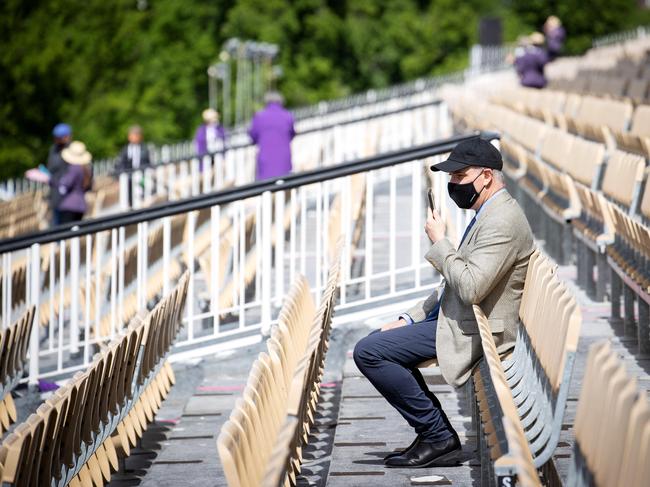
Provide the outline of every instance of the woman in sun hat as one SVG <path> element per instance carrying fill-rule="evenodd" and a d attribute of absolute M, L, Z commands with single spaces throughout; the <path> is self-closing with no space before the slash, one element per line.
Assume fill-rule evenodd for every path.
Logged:
<path fill-rule="evenodd" d="M 202 156 L 214 152 L 219 149 L 223 150 L 225 146 L 226 133 L 223 127 L 219 122 L 219 114 L 214 108 L 207 108 L 202 112 L 203 124 L 199 126 L 195 134 L 194 142 L 196 151 L 198 156 Z M 222 143 L 220 148 L 217 146 L 219 141 Z"/>
<path fill-rule="evenodd" d="M 86 148 L 85 144 L 79 141 L 72 141 L 69 146 L 61 151 L 61 157 L 68 164 L 65 172 L 58 182 L 58 190 L 61 197 L 58 207 L 60 218 L 60 223 L 67 223 L 81 220 L 87 209 L 85 198 L 85 192 L 91 188 L 92 182 L 91 155 Z"/>
<path fill-rule="evenodd" d="M 525 87 L 542 89 L 546 86 L 546 79 L 544 73 L 544 68 L 548 61 L 548 56 L 544 47 L 544 35 L 538 32 L 534 32 L 525 39 L 523 49 L 519 50 L 519 54 L 515 59 L 514 64 L 520 79 L 520 84 Z"/>

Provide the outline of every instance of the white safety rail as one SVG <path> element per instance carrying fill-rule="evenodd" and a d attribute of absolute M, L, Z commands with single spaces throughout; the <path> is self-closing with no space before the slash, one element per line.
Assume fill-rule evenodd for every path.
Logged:
<path fill-rule="evenodd" d="M 446 107 L 433 97 L 431 92 L 422 92 L 403 100 L 395 99 L 325 115 L 320 119 L 307 119 L 298 125 L 299 134 L 292 141 L 292 155 L 294 172 L 307 171 L 354 159 L 372 156 L 388 151 L 432 141 L 449 133 Z M 246 142 L 243 146 L 229 148 L 201 158 L 190 158 L 167 164 L 160 164 L 127 174 L 120 174 L 120 206 L 123 210 L 142 208 L 166 201 L 172 201 L 230 187 L 255 182 L 256 148 Z"/>
<path fill-rule="evenodd" d="M 30 346 L 29 380 L 58 378 L 87 367 L 96 351 L 110 341 L 138 311 L 150 306 L 169 292 L 184 269 L 191 271 L 187 303 L 184 313 L 185 326 L 174 351 L 181 356 L 199 355 L 257 340 L 272 325 L 290 283 L 298 272 L 307 276 L 316 299 L 321 293 L 327 274 L 330 253 L 340 235 L 345 239 L 339 315 L 389 300 L 428 291 L 440 278 L 423 258 L 428 243 L 422 229 L 425 221 L 425 188 L 432 184 L 438 199 L 437 205 L 448 224 L 450 236 L 458 238 L 469 219 L 447 197 L 445 176 L 427 170 L 442 155 L 418 160 L 408 160 L 392 166 L 308 184 L 286 181 L 289 189 L 283 190 L 283 181 L 270 182 L 250 198 L 244 194 L 211 206 L 201 203 L 200 197 L 177 203 L 187 209 L 180 213 L 158 218 L 153 210 L 136 224 L 117 226 L 105 222 L 94 233 L 40 244 L 1 254 L 2 326 L 8 326 L 27 305 L 35 304 L 36 313 Z M 439 138 L 442 127 L 433 130 L 433 138 Z"/>

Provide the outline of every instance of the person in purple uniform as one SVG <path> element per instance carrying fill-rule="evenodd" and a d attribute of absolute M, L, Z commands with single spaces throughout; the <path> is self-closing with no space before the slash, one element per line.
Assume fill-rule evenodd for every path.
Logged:
<path fill-rule="evenodd" d="M 553 60 L 558 57 L 561 52 L 566 36 L 566 32 L 560 20 L 557 16 L 549 16 L 546 21 L 543 28 L 546 39 L 547 48 L 549 59 L 549 61 Z"/>
<path fill-rule="evenodd" d="M 516 54 L 514 64 L 522 86 L 527 87 L 540 89 L 546 87 L 546 79 L 544 73 L 544 68 L 548 61 L 548 56 L 544 48 L 544 37 L 540 32 L 535 32 L 528 37 L 524 43 L 524 45 Z"/>
<path fill-rule="evenodd" d="M 61 197 L 58 207 L 61 224 L 80 221 L 87 209 L 87 205 L 85 199 L 85 193 L 92 187 L 92 171 L 91 164 L 92 156 L 87 150 L 85 144 L 79 141 L 72 141 L 69 146 L 61 151 L 61 157 L 67 164 L 66 171 L 61 177 L 58 182 L 58 191 Z"/>
<path fill-rule="evenodd" d="M 202 116 L 204 123 L 197 128 L 194 140 L 196 151 L 198 156 L 202 156 L 207 154 L 216 152 L 225 148 L 225 143 L 226 135 L 225 130 L 219 122 L 219 113 L 211 107 L 202 112 Z M 220 139 L 222 147 L 218 147 Z"/>
<path fill-rule="evenodd" d="M 255 114 L 248 132 L 249 136 L 258 147 L 256 180 L 280 177 L 291 172 L 292 168 L 291 153 L 291 141 L 295 134 L 293 115 L 283 107 L 283 98 L 278 92 L 268 92 L 265 97 L 266 107 Z"/>

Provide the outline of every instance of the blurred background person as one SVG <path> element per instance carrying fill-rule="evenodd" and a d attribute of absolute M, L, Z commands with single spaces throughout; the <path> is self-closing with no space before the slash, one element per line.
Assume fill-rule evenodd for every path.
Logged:
<path fill-rule="evenodd" d="M 61 158 L 61 153 L 70 143 L 72 139 L 72 130 L 71 126 L 65 123 L 59 123 L 53 129 L 52 133 L 54 141 L 49 150 L 47 162 L 46 166 L 49 177 L 50 190 L 49 193 L 49 203 L 51 214 L 51 225 L 54 226 L 60 224 L 60 217 L 58 209 L 60 198 L 58 187 L 59 180 L 66 169 L 66 162 Z"/>
<path fill-rule="evenodd" d="M 138 125 L 133 125 L 128 130 L 127 137 L 128 143 L 122 149 L 119 155 L 118 162 L 116 166 L 116 172 L 118 176 L 121 172 L 129 171 L 128 182 L 128 204 L 131 208 L 133 201 L 133 175 L 130 171 L 144 168 L 150 165 L 150 159 L 148 147 L 143 141 L 143 133 L 142 128 Z"/>
<path fill-rule="evenodd" d="M 514 65 L 520 80 L 520 84 L 525 87 L 536 88 L 540 89 L 546 87 L 546 79 L 544 73 L 544 68 L 548 61 L 548 56 L 544 47 L 544 35 L 538 32 L 535 32 L 526 38 L 522 39 L 522 47 L 518 50 L 514 60 Z"/>
<path fill-rule="evenodd" d="M 278 92 L 268 92 L 265 97 L 266 107 L 255 114 L 248 132 L 250 137 L 258 147 L 256 178 L 259 180 L 278 177 L 288 174 L 292 171 L 291 150 L 291 141 L 295 135 L 293 115 L 283 107 L 283 98 Z"/>
<path fill-rule="evenodd" d="M 562 50 L 566 36 L 566 32 L 560 20 L 557 16 L 552 15 L 548 17 L 544 24 L 543 28 L 545 36 L 549 61 L 553 60 L 559 56 Z"/>
<path fill-rule="evenodd" d="M 221 140 L 221 149 L 225 148 L 225 141 L 226 135 L 225 130 L 219 122 L 219 113 L 211 107 L 202 111 L 202 116 L 204 123 L 197 128 L 194 139 L 196 153 L 200 156 L 215 152 L 219 149 L 217 141 Z"/>
<path fill-rule="evenodd" d="M 61 156 L 67 165 L 65 171 L 61 176 L 58 182 L 58 191 L 60 195 L 60 200 L 58 206 L 60 222 L 62 224 L 81 220 L 87 209 L 85 198 L 85 193 L 92 188 L 92 172 L 91 163 L 92 157 L 90 153 L 83 142 L 77 141 L 73 141 L 66 148 L 61 151 Z"/>
<path fill-rule="evenodd" d="M 119 155 L 117 170 L 120 171 L 142 168 L 150 165 L 150 159 L 148 147 L 143 141 L 143 133 L 142 128 L 138 125 L 134 125 L 128 128 L 127 138 L 128 142 L 122 149 Z"/>

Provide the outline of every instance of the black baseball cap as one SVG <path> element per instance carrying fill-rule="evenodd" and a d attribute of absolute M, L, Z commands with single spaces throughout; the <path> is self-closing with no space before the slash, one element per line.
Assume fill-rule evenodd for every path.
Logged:
<path fill-rule="evenodd" d="M 502 156 L 498 149 L 489 142 L 477 136 L 457 144 L 450 154 L 447 160 L 431 166 L 431 171 L 442 171 L 450 173 L 472 166 L 483 167 L 501 170 L 503 165 Z"/>

